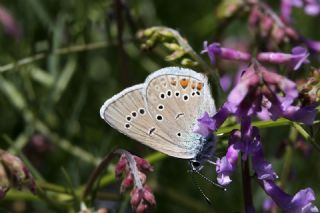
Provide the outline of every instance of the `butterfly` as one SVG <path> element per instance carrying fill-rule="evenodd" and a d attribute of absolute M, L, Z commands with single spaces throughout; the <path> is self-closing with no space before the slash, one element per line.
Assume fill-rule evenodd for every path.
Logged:
<path fill-rule="evenodd" d="M 144 83 L 132 86 L 115 95 L 104 103 L 100 110 L 100 115 L 110 126 L 133 139 L 154 149 L 170 156 L 183 159 L 189 159 L 193 170 L 199 171 L 204 163 L 212 157 L 215 146 L 215 141 L 213 136 L 205 137 L 193 131 L 197 127 L 198 123 L 197 119 L 206 112 L 212 116 L 216 111 L 215 105 L 211 93 L 207 77 L 190 69 L 175 67 L 167 67 L 154 72 L 147 77 Z"/>

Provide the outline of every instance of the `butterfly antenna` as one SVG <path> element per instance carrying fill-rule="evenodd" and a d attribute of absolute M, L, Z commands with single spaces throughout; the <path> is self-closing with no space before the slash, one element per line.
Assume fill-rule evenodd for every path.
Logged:
<path fill-rule="evenodd" d="M 218 187 L 219 188 L 224 189 L 222 190 L 226 191 L 226 188 L 225 188 L 221 185 L 215 182 L 208 178 L 198 171 L 196 170 L 192 170 L 195 172 L 199 175 L 204 179 L 214 185 Z"/>
<path fill-rule="evenodd" d="M 194 176 L 194 172 L 191 172 L 191 175 L 193 183 L 194 183 L 202 195 L 210 206 L 212 204 L 210 200 L 203 191 L 200 186 L 198 182 L 197 182 L 195 177 Z"/>

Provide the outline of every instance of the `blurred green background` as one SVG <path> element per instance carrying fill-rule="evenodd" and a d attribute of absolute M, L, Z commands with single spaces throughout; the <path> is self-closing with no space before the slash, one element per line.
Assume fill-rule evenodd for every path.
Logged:
<path fill-rule="evenodd" d="M 185 37 L 196 52 L 201 53 L 203 41 L 221 41 L 225 38 L 242 41 L 251 39 L 244 16 L 222 27 L 224 32 L 219 32 L 218 8 L 222 1 L 202 0 L 198 1 L 142 0 L 124 1 L 126 9 L 117 10 L 117 4 L 121 1 L 97 0 L 2 0 L 0 6 L 9 12 L 16 21 L 16 33 L 8 33 L 4 26 L 0 26 L 0 116 L 1 148 L 25 157 L 40 174 L 44 181 L 65 187 L 77 189 L 85 184 L 98 161 L 115 148 L 123 148 L 139 156 L 146 156 L 155 152 L 148 148 L 122 135 L 107 125 L 99 116 L 99 110 L 104 101 L 128 86 L 143 82 L 148 74 L 160 68 L 176 64 L 163 60 L 167 50 L 158 47 L 153 51 L 142 51 L 136 36 L 137 30 L 154 26 L 166 26 L 177 30 Z M 187 161 L 166 157 L 154 163 L 155 171 L 148 176 L 149 185 L 154 189 L 158 206 L 151 212 L 238 212 L 242 210 L 241 177 L 239 169 L 233 176 L 233 181 L 226 192 L 212 186 L 200 178 L 198 181 L 205 192 L 212 200 L 212 206 L 206 204 L 187 171 L 189 167 Z M 262 131 L 264 147 L 267 159 L 272 162 L 275 170 L 280 176 L 284 172 L 283 163 L 290 154 L 292 162 L 287 172 L 289 177 L 283 187 L 288 192 L 292 194 L 305 187 L 313 188 L 318 198 L 320 187 L 319 153 L 313 150 L 307 156 L 297 149 L 283 150 L 283 143 L 288 142 L 289 127 L 266 128 Z M 40 199 L 27 193 L 11 190 L 5 199 L 0 202 L 0 212 L 78 212 L 72 201 L 66 201 L 53 193 L 48 193 Z M 319 22 L 319 18 L 306 17 L 301 11 L 295 11 L 296 19 L 295 25 L 307 36 L 319 39 L 320 30 L 312 26 Z M 131 212 L 128 196 L 124 195 L 120 200 L 106 202 L 101 200 L 94 202 L 95 206 L 107 206 L 111 212 Z M 260 213 L 265 195 L 254 181 L 253 184 L 255 206 Z M 119 181 L 98 189 L 118 195 Z M 222 156 L 225 152 L 226 138 L 222 137 L 219 141 L 217 156 Z M 204 172 L 208 177 L 215 178 L 215 168 L 208 165 Z M 104 174 L 112 176 L 112 164 Z M 317 67 L 318 59 L 314 58 L 313 65 Z M 233 72 L 236 70 L 223 70 L 223 72 Z M 276 11 L 279 5 L 275 4 Z"/>

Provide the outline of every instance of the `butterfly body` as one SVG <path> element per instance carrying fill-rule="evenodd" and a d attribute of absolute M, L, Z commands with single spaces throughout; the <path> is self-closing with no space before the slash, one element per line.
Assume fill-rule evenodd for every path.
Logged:
<path fill-rule="evenodd" d="M 198 125 L 196 120 L 206 112 L 212 115 L 216 111 L 206 76 L 189 69 L 174 67 L 168 67 L 159 70 L 149 75 L 144 83 L 133 86 L 126 89 L 106 101 L 100 110 L 100 115 L 108 124 L 122 133 L 154 149 L 174 157 L 185 159 L 190 159 L 201 164 L 205 159 L 209 159 L 212 155 L 214 150 L 214 139 L 206 137 L 194 132 L 194 128 Z"/>

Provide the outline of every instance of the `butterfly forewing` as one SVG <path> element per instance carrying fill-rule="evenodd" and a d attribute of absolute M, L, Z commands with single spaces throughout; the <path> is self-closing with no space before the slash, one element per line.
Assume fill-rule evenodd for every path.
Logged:
<path fill-rule="evenodd" d="M 175 157 L 188 159 L 189 158 L 193 158 L 195 154 L 185 146 L 173 140 L 172 139 L 167 132 L 160 128 L 150 115 L 144 101 L 143 92 L 145 84 L 139 84 L 126 89 L 105 102 L 100 111 L 101 116 L 108 124 L 122 133 L 154 149 Z"/>

